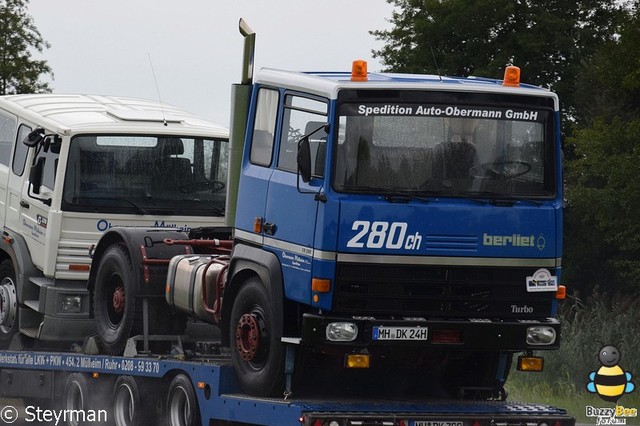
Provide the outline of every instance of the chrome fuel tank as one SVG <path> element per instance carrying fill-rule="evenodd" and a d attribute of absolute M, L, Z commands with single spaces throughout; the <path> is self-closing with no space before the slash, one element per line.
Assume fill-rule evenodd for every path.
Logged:
<path fill-rule="evenodd" d="M 206 307 L 213 308 L 215 300 L 215 287 L 217 278 L 225 265 L 214 260 L 219 256 L 189 254 L 176 256 L 171 259 L 168 270 L 165 297 L 168 304 L 177 309 L 188 313 L 198 318 L 212 323 L 216 322 L 213 313 Z M 203 277 L 206 273 L 205 283 L 206 289 L 206 306 L 203 294 Z"/>

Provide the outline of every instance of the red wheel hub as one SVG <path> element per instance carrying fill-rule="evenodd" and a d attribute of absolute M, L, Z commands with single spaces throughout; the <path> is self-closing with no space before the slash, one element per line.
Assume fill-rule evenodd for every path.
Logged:
<path fill-rule="evenodd" d="M 124 312 L 125 300 L 125 291 L 123 287 L 117 287 L 114 291 L 112 300 L 112 304 L 115 312 L 120 313 Z"/>
<path fill-rule="evenodd" d="M 239 320 L 236 329 L 236 345 L 238 352 L 243 360 L 248 362 L 253 360 L 255 357 L 260 345 L 260 339 L 259 324 L 255 315 L 249 314 L 244 314 Z"/>

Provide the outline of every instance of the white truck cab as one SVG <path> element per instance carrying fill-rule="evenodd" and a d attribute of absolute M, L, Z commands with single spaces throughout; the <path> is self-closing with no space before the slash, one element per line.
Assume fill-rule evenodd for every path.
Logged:
<path fill-rule="evenodd" d="M 61 94 L 33 94 L 0 96 L 0 223 L 3 229 L 0 244 L 0 348 L 7 348 L 16 333 L 43 340 L 70 340 L 91 334 L 94 326 L 90 317 L 90 296 L 87 283 L 91 261 L 90 249 L 106 230 L 114 226 L 168 227 L 186 230 L 200 227 L 224 225 L 228 155 L 228 130 L 170 106 L 152 101 L 122 97 Z"/>

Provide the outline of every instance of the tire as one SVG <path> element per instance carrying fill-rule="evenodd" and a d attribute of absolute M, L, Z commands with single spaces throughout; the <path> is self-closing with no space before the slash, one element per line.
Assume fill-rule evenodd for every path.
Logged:
<path fill-rule="evenodd" d="M 106 397 L 111 394 L 113 381 L 102 377 L 99 379 L 90 379 L 88 374 L 78 373 L 71 373 L 65 378 L 60 400 L 56 398 L 55 407 L 67 413 L 74 413 L 85 412 L 92 410 L 98 413 L 96 418 L 84 419 L 78 415 L 70 414 L 65 418 L 64 425 L 71 426 L 110 425 L 111 416 L 111 407 Z"/>
<path fill-rule="evenodd" d="M 244 392 L 257 396 L 275 396 L 284 390 L 284 365 L 285 353 L 284 346 L 281 341 L 283 325 L 282 316 L 282 301 L 272 301 L 268 291 L 258 278 L 254 277 L 243 283 L 234 300 L 231 314 L 229 331 L 232 362 L 239 382 Z"/>
<path fill-rule="evenodd" d="M 17 297 L 16 280 L 16 276 L 12 261 L 7 258 L 0 263 L 0 349 L 8 349 L 13 338 L 18 331 L 19 323 L 19 309 Z"/>
<path fill-rule="evenodd" d="M 80 410 L 82 411 L 95 408 L 91 406 L 90 402 L 89 389 L 87 378 L 82 373 L 73 373 L 66 377 L 61 402 L 61 408 L 64 410 Z M 83 426 L 87 424 L 79 418 L 70 417 L 66 423 L 69 426 Z"/>
<path fill-rule="evenodd" d="M 142 379 L 138 379 L 131 376 L 119 376 L 114 385 L 112 405 L 113 421 L 116 426 L 142 426 L 150 424 L 154 424 L 155 417 L 153 411 L 143 403 L 142 397 L 143 391 L 141 384 Z M 144 395 L 150 397 L 151 393 Z"/>
<path fill-rule="evenodd" d="M 168 390 L 166 404 L 166 414 L 162 417 L 167 418 L 168 426 L 193 426 L 200 425 L 200 419 L 198 403 L 194 388 L 189 378 L 183 374 L 177 374 L 170 384 Z"/>
<path fill-rule="evenodd" d="M 130 258 L 124 246 L 116 244 L 108 248 L 102 258 L 97 270 L 94 291 L 94 316 L 96 323 L 97 332 L 102 351 L 107 354 L 114 355 L 121 355 L 124 350 L 126 343 L 134 328 L 135 320 L 135 307 L 137 291 L 134 281 Z"/>

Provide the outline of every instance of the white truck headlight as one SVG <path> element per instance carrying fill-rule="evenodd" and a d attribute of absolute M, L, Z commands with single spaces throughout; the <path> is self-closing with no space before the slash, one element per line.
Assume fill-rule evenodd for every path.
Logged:
<path fill-rule="evenodd" d="M 335 342 L 349 342 L 355 340 L 357 336 L 358 332 L 358 328 L 356 324 L 348 322 L 335 322 L 327 325 L 326 330 L 326 336 L 327 340 Z"/>
<path fill-rule="evenodd" d="M 556 340 L 556 332 L 553 327 L 545 326 L 532 326 L 527 329 L 526 342 L 530 345 L 538 345 L 540 346 L 553 344 Z"/>

